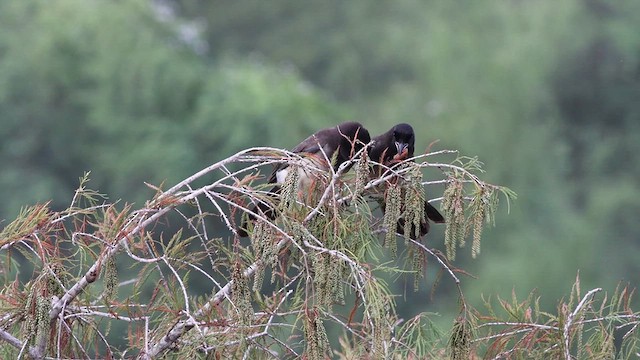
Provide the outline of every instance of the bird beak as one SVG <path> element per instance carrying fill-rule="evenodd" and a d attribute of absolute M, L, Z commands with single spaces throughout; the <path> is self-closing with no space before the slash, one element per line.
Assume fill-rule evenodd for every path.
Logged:
<path fill-rule="evenodd" d="M 400 142 L 396 141 L 395 144 L 397 152 L 397 154 L 402 154 L 403 150 L 408 147 L 408 144 L 403 142 Z"/>

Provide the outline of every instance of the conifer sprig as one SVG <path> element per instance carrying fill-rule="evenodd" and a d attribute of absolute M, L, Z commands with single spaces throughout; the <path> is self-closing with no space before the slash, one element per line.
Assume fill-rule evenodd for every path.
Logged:
<path fill-rule="evenodd" d="M 418 358 L 437 353 L 423 346 L 413 349 L 407 345 L 431 342 L 417 318 L 406 324 L 396 314 L 395 295 L 380 273 L 401 273 L 380 256 L 397 245 L 396 224 L 403 218 L 405 245 L 411 250 L 396 255 L 408 258 L 417 289 L 429 256 L 459 285 L 455 270 L 442 255 L 416 240 L 420 223 L 424 220 L 425 182 L 435 186 L 451 179 L 448 172 L 443 180 L 424 179 L 422 170 L 431 167 L 459 172 L 463 206 L 468 214 L 483 212 L 483 220 L 493 218 L 496 188 L 482 182 L 472 173 L 478 169 L 474 162 L 436 165 L 422 161 L 428 154 L 393 165 L 379 178 L 370 178 L 371 161 L 364 150 L 334 171 L 321 176 L 309 189 L 298 187 L 299 169 L 310 164 L 300 155 L 273 148 L 247 149 L 210 166 L 170 188 L 149 185 L 156 194 L 136 211 L 132 205 L 114 203 L 88 187 L 88 175 L 83 177 L 68 209 L 55 213 L 45 204 L 27 208 L 0 232 L 3 263 L 14 262 L 11 251 L 18 250 L 35 265 L 34 278 L 22 283 L 4 271 L 5 286 L 0 292 L 0 304 L 5 310 L 0 338 L 12 346 L 2 354 L 11 357 L 27 352 L 32 358 L 124 356 L 136 354 L 143 359 L 158 358 L 171 348 L 176 356 L 187 357 L 205 354 L 215 357 L 273 358 L 281 356 L 323 358 L 347 349 L 336 349 L 328 327 L 340 327 L 349 339 L 339 342 L 376 352 L 389 357 L 404 353 Z M 237 216 L 263 201 L 278 208 L 275 220 L 253 211 L 255 222 L 249 241 L 239 239 L 235 230 Z M 292 170 L 279 196 L 268 193 L 272 185 L 261 183 L 273 166 L 286 163 Z M 386 219 L 377 219 L 369 201 L 382 186 L 388 198 Z M 473 184 L 486 185 L 493 192 L 477 195 L 484 201 L 473 203 L 474 194 L 465 189 Z M 129 343 L 125 352 L 115 341 L 125 332 Z M 303 170 L 312 173 L 321 171 L 312 164 Z M 100 339 L 101 345 L 90 345 L 87 339 Z M 216 224 L 229 229 L 222 237 Z M 349 309 L 348 316 L 338 315 L 338 309 Z M 386 247 L 377 237 L 383 231 Z M 85 336 L 76 336 L 79 327 Z"/>

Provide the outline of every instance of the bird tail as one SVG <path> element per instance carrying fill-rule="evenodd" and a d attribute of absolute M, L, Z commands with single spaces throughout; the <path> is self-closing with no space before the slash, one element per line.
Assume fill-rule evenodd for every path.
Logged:
<path fill-rule="evenodd" d="M 429 203 L 425 201 L 425 213 L 426 217 L 436 223 L 444 223 L 445 221 L 444 217 L 441 214 L 438 210 Z"/>
<path fill-rule="evenodd" d="M 429 202 L 425 201 L 425 214 L 426 218 L 421 221 L 420 226 L 418 237 L 422 237 L 428 233 L 430 229 L 430 224 L 429 219 L 435 223 L 444 223 L 445 219 L 436 208 L 432 206 Z M 405 220 L 402 218 L 400 218 L 397 223 L 396 231 L 399 233 L 404 233 Z M 412 223 L 412 226 L 410 236 L 413 240 L 416 240 L 415 231 L 415 227 Z"/>

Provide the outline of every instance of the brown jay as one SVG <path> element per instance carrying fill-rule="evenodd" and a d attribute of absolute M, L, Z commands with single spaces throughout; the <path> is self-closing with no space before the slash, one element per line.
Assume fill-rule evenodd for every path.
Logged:
<path fill-rule="evenodd" d="M 376 165 L 373 168 L 373 175 L 379 177 L 384 173 L 384 167 L 388 167 L 403 160 L 411 158 L 414 156 L 415 135 L 412 126 L 403 122 L 394 126 L 388 131 L 374 138 L 368 153 L 370 159 L 384 166 Z M 438 223 L 444 223 L 445 219 L 436 208 L 431 205 L 427 200 L 424 204 L 425 218 L 421 223 L 419 236 L 423 236 L 428 233 L 430 227 L 429 220 Z M 404 219 L 399 219 L 396 231 L 400 233 L 404 232 Z M 384 203 L 382 209 L 384 212 Z M 415 234 L 412 230 L 411 234 Z"/>
<path fill-rule="evenodd" d="M 308 166 L 329 172 L 331 164 L 335 172 L 345 162 L 349 160 L 367 144 L 371 141 L 370 134 L 364 126 L 357 122 L 345 122 L 336 126 L 318 131 L 308 137 L 290 151 L 299 154 L 304 158 Z M 247 237 L 248 223 L 256 217 L 251 213 L 261 213 L 270 220 L 276 219 L 275 209 L 268 203 L 261 201 L 244 217 L 241 226 L 237 230 L 239 237 Z M 268 182 L 276 185 L 271 189 L 270 194 L 278 195 L 291 167 L 286 163 L 280 163 L 275 168 L 270 177 Z M 311 184 L 317 180 L 317 174 L 312 170 L 298 166 L 298 182 L 301 189 L 308 189 Z M 349 171 L 351 166 L 344 170 Z M 327 159 L 333 163 L 328 164 Z"/>

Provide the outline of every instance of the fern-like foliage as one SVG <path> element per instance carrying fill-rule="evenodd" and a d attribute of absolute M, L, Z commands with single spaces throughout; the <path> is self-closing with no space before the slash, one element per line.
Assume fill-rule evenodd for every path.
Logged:
<path fill-rule="evenodd" d="M 448 344 L 434 328 L 426 313 L 404 320 L 396 315 L 396 296 L 380 274 L 408 273 L 414 276 L 414 287 L 418 289 L 428 264 L 436 264 L 460 287 L 451 262 L 468 235 L 472 234 L 472 255 L 479 255 L 483 225 L 493 223 L 498 194 L 514 197 L 508 189 L 485 183 L 477 175 L 481 171 L 479 162 L 463 158 L 435 163 L 425 160 L 456 154 L 450 150 L 421 155 L 388 167 L 373 177 L 365 149 L 330 174 L 320 172 L 299 155 L 269 147 L 244 150 L 210 166 L 170 188 L 148 185 L 155 194 L 140 208 L 111 201 L 88 187 L 88 174 L 83 177 L 66 210 L 55 212 L 46 203 L 26 208 L 0 232 L 0 260 L 3 285 L 0 291 L 0 339 L 10 346 L 0 346 L 1 358 L 117 358 L 121 357 L 158 358 L 170 353 L 177 358 L 296 358 L 323 359 L 329 357 L 407 359 L 469 356 L 474 349 L 474 323 L 460 290 L 461 315 Z M 447 257 L 420 238 L 420 225 L 425 221 L 424 202 L 440 192 L 447 224 L 444 245 Z M 261 203 L 271 206 L 276 216 L 272 219 L 259 212 L 252 213 L 253 225 L 248 239 L 240 239 L 235 231 L 239 217 Z M 287 163 L 291 170 L 278 196 L 268 192 L 273 185 L 262 181 L 275 165 Z M 408 268 L 400 270 L 380 259 L 387 252 Z M 443 174 L 437 179 L 426 179 L 423 170 L 431 168 Z M 301 170 L 315 179 L 311 184 L 299 185 Z M 386 214 L 379 217 L 376 206 L 383 202 Z M 399 219 L 404 221 L 403 230 L 397 233 Z M 435 248 L 444 242 L 433 238 Z"/>
<path fill-rule="evenodd" d="M 446 172 L 448 185 L 444 192 L 442 205 L 447 221 L 447 226 L 445 230 L 445 244 L 447 257 L 454 261 L 457 248 L 465 247 L 467 238 L 471 233 L 472 239 L 471 255 L 474 259 L 480 252 L 481 237 L 485 224 L 495 225 L 495 213 L 498 207 L 499 195 L 503 195 L 508 202 L 516 198 L 516 194 L 507 187 L 493 185 L 481 181 L 474 172 L 482 172 L 482 163 L 475 158 L 459 157 L 452 164 L 447 166 Z"/>
<path fill-rule="evenodd" d="M 638 329 L 640 314 L 632 309 L 634 290 L 627 286 L 620 286 L 608 295 L 599 287 L 582 293 L 580 286 L 580 280 L 578 276 L 567 299 L 559 302 L 556 313 L 549 313 L 540 310 L 537 297 L 531 294 L 525 299 L 518 300 L 514 293 L 510 300 L 497 299 L 497 309 L 493 301 L 485 300 L 486 310 L 477 326 L 477 334 L 473 342 L 475 349 L 485 352 L 485 358 L 498 359 L 506 358 L 521 359 L 636 359 L 640 346 L 640 336 Z"/>

